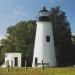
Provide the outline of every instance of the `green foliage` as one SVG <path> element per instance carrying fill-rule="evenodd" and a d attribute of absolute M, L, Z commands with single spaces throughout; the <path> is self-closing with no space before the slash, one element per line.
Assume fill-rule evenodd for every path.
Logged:
<path fill-rule="evenodd" d="M 72 47 L 71 36 L 71 31 L 69 21 L 68 23 L 67 18 L 65 12 L 61 11 L 59 7 L 58 6 L 56 7 L 51 9 L 50 16 L 53 27 L 54 39 L 55 43 L 56 53 L 58 64 L 60 66 L 64 66 L 71 65 L 72 64 L 71 60 L 72 58 L 71 54 L 72 50 L 71 51 Z"/>
<path fill-rule="evenodd" d="M 3 46 L 0 46 L 0 64 L 1 66 L 4 62 L 4 55 L 2 51 Z"/>
<path fill-rule="evenodd" d="M 28 65 L 32 64 L 31 63 L 31 61 L 30 61 L 32 58 L 33 49 L 34 39 L 35 31 L 36 27 L 35 29 L 36 26 L 35 21 L 26 21 L 28 22 L 23 21 L 18 23 L 14 26 L 12 26 L 7 29 L 7 33 L 9 34 L 7 37 L 7 39 L 3 39 L 2 42 L 4 45 L 3 49 L 4 53 L 7 52 L 21 52 L 22 54 L 23 63 L 22 61 L 23 67 L 25 63 L 24 62 L 26 58 L 30 63 Z"/>
<path fill-rule="evenodd" d="M 14 68 L 12 69 L 10 68 L 8 73 L 6 68 L 0 68 L 0 75 L 75 75 L 75 68 L 69 67 L 67 67 L 63 68 L 65 67 L 61 68 L 45 68 L 44 72 L 42 69 L 43 68 L 29 68 L 29 66 L 27 71 L 26 72 L 25 68 Z"/>

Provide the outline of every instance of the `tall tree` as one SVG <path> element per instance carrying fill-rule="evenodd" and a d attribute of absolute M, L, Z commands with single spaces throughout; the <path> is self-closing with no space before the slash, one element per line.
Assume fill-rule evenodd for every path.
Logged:
<path fill-rule="evenodd" d="M 3 46 L 1 44 L 0 46 L 0 64 L 1 66 L 4 62 L 4 55 L 2 51 Z"/>
<path fill-rule="evenodd" d="M 7 39 L 5 39 L 2 41 L 4 45 L 3 49 L 4 53 L 7 52 L 21 52 L 22 54 L 22 61 L 23 59 L 22 66 L 26 65 L 25 64 L 24 61 L 27 59 L 28 62 L 29 60 L 28 65 L 32 65 L 31 64 L 32 57 L 33 49 L 34 44 L 33 46 L 34 42 L 35 28 L 36 30 L 35 26 L 36 27 L 35 21 L 29 21 L 27 22 L 23 21 L 18 23 L 14 26 L 12 26 L 7 29 L 7 33 L 9 34 L 7 37 Z"/>
<path fill-rule="evenodd" d="M 71 59 L 72 55 L 71 54 L 72 50 L 71 52 L 72 47 L 71 36 L 71 31 L 70 24 L 67 19 L 67 17 L 65 13 L 66 12 L 61 11 L 59 6 L 52 8 L 50 14 L 51 21 L 53 26 L 54 40 L 55 43 L 56 53 L 58 64 L 59 66 L 63 66 L 72 65 L 72 59 L 71 61 L 72 57 Z"/>

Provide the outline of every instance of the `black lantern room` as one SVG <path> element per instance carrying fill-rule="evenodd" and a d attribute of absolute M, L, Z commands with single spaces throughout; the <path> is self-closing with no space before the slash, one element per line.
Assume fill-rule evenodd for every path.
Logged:
<path fill-rule="evenodd" d="M 49 13 L 51 13 L 45 8 L 47 7 L 43 7 L 43 9 L 39 11 L 39 19 L 38 17 L 39 21 L 50 21 Z"/>

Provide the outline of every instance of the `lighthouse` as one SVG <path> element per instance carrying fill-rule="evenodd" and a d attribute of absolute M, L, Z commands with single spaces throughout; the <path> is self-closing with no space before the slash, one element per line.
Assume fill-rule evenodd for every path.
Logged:
<path fill-rule="evenodd" d="M 53 33 L 52 24 L 50 20 L 50 15 L 49 17 L 50 12 L 45 8 L 47 7 L 43 7 L 43 9 L 39 11 L 38 21 L 37 19 L 36 24 L 37 24 L 36 33 L 35 40 L 34 49 L 33 58 L 32 67 L 42 67 L 42 62 L 44 66 L 48 66 L 47 65 L 51 67 L 56 66 L 56 57 L 55 53 L 54 40 Z"/>

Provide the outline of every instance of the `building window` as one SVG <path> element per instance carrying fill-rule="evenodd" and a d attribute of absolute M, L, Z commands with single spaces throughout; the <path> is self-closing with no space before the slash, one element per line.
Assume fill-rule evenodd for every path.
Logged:
<path fill-rule="evenodd" d="M 50 36 L 46 36 L 46 42 L 50 42 Z"/>

